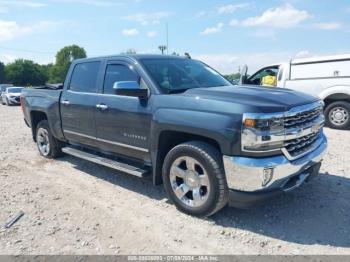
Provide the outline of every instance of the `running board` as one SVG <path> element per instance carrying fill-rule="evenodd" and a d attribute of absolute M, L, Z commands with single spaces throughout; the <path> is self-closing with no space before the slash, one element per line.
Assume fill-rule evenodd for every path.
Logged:
<path fill-rule="evenodd" d="M 64 147 L 63 149 L 62 147 L 62 152 L 66 153 L 66 154 L 80 158 L 88 161 L 108 167 L 122 172 L 142 178 L 148 175 L 148 170 L 144 170 L 140 168 L 133 166 L 107 158 L 96 155 L 80 150 L 70 147 Z"/>

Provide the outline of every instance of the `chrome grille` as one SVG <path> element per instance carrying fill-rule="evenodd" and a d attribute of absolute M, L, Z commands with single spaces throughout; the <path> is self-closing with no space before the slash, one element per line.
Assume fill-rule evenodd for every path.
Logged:
<path fill-rule="evenodd" d="M 284 149 L 283 151 L 287 157 L 291 160 L 295 159 L 302 156 L 312 150 L 317 146 L 315 143 L 321 135 L 322 131 L 321 127 L 323 126 L 324 122 L 323 109 L 321 104 L 319 104 L 314 107 L 305 109 L 300 111 L 289 112 L 289 114 L 284 117 L 284 126 L 287 133 L 300 134 L 296 136 L 292 137 L 284 142 Z"/>
<path fill-rule="evenodd" d="M 313 133 L 299 138 L 287 141 L 284 144 L 285 149 L 288 151 L 289 155 L 293 157 L 293 158 L 303 154 L 304 153 L 309 151 L 313 146 L 316 141 L 320 135 L 320 131 L 316 132 L 318 133 Z"/>
<path fill-rule="evenodd" d="M 284 124 L 285 128 L 297 128 L 306 126 L 311 123 L 322 115 L 322 107 L 316 107 L 314 109 L 298 113 L 294 115 L 290 116 L 286 116 L 284 119 Z"/>

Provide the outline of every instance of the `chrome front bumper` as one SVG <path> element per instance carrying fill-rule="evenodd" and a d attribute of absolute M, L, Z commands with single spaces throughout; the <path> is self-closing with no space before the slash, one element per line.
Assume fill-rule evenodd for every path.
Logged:
<path fill-rule="evenodd" d="M 327 146 L 327 138 L 322 134 L 322 141 L 317 148 L 302 157 L 292 161 L 288 160 L 284 155 L 280 155 L 272 157 L 262 158 L 233 157 L 229 156 L 223 156 L 224 164 L 227 182 L 229 189 L 238 191 L 249 192 L 270 191 L 282 189 L 285 184 L 293 177 L 299 175 L 301 176 L 301 184 L 307 178 L 308 174 L 303 174 L 309 169 L 322 161 L 323 157 L 326 152 Z"/>

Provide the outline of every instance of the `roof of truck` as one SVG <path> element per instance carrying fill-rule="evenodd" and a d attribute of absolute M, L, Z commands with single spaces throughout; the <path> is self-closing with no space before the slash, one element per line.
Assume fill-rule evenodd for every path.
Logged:
<path fill-rule="evenodd" d="M 319 62 L 329 62 L 343 60 L 350 60 L 350 54 L 339 54 L 341 55 L 323 56 L 318 56 L 307 58 L 300 58 L 294 59 L 292 60 L 292 64 L 308 63 Z"/>
<path fill-rule="evenodd" d="M 89 58 L 85 58 L 74 60 L 79 62 L 84 61 L 94 60 L 103 59 L 112 59 L 125 58 L 129 58 L 133 60 L 150 59 L 154 58 L 161 59 L 168 59 L 172 58 L 172 59 L 176 58 L 181 59 L 187 59 L 187 57 L 183 56 L 168 55 L 152 54 L 122 54 L 118 55 L 114 55 L 104 56 Z"/>

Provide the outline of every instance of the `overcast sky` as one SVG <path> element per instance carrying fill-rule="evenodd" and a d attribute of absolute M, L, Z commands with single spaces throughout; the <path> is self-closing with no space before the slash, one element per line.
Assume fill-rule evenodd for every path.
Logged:
<path fill-rule="evenodd" d="M 192 56 L 203 60 L 223 73 L 237 72 L 240 65 L 248 64 L 251 72 L 262 66 L 277 62 L 287 61 L 293 57 L 303 57 L 328 54 L 350 53 L 350 0 L 321 0 L 292 0 L 288 1 L 274 0 L 245 1 L 209 0 L 9 0 L 0 0 L 0 60 L 6 63 L 22 57 L 41 63 L 53 62 L 56 51 L 66 45 L 77 44 L 85 48 L 89 56 L 117 54 L 131 48 L 140 53 L 159 53 L 158 46 L 166 42 L 165 26 L 168 22 L 169 32 L 169 51 L 180 53 L 189 52 Z"/>

